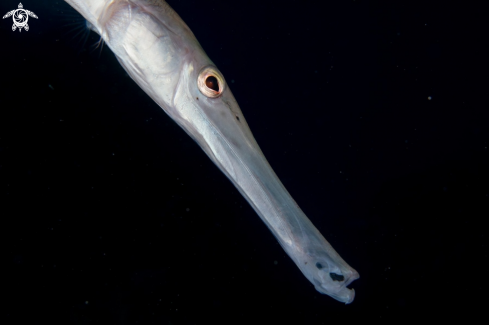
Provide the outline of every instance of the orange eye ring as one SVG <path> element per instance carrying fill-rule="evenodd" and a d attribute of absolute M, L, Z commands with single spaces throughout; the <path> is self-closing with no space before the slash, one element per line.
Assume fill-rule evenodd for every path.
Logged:
<path fill-rule="evenodd" d="M 225 86 L 225 82 L 223 76 L 214 66 L 208 66 L 203 68 L 199 74 L 197 82 L 200 92 L 207 97 L 212 98 L 216 98 L 220 96 L 224 92 Z"/>

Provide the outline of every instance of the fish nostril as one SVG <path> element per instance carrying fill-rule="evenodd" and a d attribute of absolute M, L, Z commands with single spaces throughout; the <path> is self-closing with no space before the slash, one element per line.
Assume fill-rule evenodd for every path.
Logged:
<path fill-rule="evenodd" d="M 330 275 L 331 279 L 334 281 L 344 281 L 344 277 L 345 276 L 341 275 L 331 272 Z"/>
<path fill-rule="evenodd" d="M 316 266 L 318 269 L 322 269 L 324 267 L 318 262 L 317 261 Z"/>

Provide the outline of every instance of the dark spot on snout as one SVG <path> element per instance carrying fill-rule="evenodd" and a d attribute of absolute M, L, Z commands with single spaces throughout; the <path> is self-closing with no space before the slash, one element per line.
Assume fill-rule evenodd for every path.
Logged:
<path fill-rule="evenodd" d="M 199 100 L 198 96 L 197 98 L 196 96 L 196 100 Z"/>
<path fill-rule="evenodd" d="M 239 118 L 236 114 L 236 118 L 239 123 L 240 119 Z"/>
<path fill-rule="evenodd" d="M 332 273 L 331 271 L 330 276 L 331 277 L 333 281 L 344 281 L 344 277 L 343 275 L 339 275 L 335 273 Z"/>
<path fill-rule="evenodd" d="M 322 269 L 324 267 L 318 262 L 317 261 L 316 266 L 318 269 Z"/>

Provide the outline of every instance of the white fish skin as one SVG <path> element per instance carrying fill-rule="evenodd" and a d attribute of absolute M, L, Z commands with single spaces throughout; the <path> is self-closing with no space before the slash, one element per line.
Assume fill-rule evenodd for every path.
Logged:
<path fill-rule="evenodd" d="M 344 261 L 308 219 L 284 187 L 268 163 L 253 136 L 239 107 L 222 75 L 205 53 L 189 28 L 164 0 L 64 0 L 87 19 L 89 27 L 99 34 L 113 52 L 123 67 L 136 83 L 178 124 L 197 142 L 210 158 L 233 183 L 255 210 L 277 239 L 283 248 L 317 290 L 347 304 L 353 302 L 355 291 L 346 287 L 360 275 Z"/>

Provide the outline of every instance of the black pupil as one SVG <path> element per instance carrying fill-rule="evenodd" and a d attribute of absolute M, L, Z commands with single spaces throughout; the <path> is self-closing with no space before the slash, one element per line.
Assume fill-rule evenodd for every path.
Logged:
<path fill-rule="evenodd" d="M 214 76 L 209 76 L 206 80 L 206 86 L 211 89 L 217 92 L 219 91 L 218 81 L 217 78 L 213 77 Z"/>

